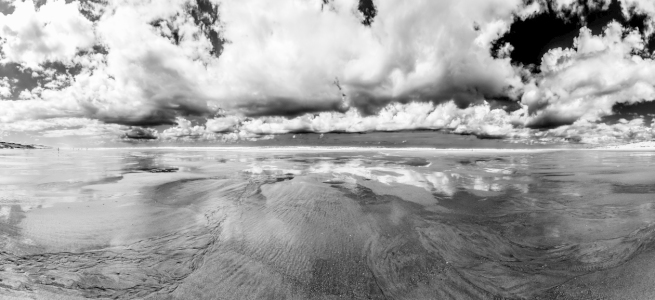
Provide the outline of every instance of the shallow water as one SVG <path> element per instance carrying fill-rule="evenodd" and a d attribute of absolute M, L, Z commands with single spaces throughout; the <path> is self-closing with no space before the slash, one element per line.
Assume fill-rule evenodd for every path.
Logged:
<path fill-rule="evenodd" d="M 286 150 L 124 149 L 81 151 L 0 151 L 0 295 L 8 299 L 72 299 L 95 298 L 128 299 L 603 299 L 655 299 L 655 177 L 655 152 L 626 152 L 574 150 L 493 151 L 397 150 Z"/>

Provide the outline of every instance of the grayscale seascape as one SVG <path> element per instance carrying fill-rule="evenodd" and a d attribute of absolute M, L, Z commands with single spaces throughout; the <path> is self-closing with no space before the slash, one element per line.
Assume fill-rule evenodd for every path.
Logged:
<path fill-rule="evenodd" d="M 0 300 L 614 300 L 655 300 L 655 0 L 0 0 Z"/>
<path fill-rule="evenodd" d="M 547 150 L 474 150 L 313 148 L 143 149 L 48 150 L 0 151 L 0 290 L 3 299 L 520 299 L 651 299 L 655 292 L 655 188 L 655 151 Z"/>

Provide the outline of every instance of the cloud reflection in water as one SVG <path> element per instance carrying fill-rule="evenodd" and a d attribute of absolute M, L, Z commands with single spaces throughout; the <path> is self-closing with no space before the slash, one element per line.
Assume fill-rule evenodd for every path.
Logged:
<path fill-rule="evenodd" d="M 652 257 L 655 240 L 655 214 L 650 187 L 655 181 L 649 168 L 655 161 L 654 155 L 621 155 L 610 152 L 421 153 L 400 151 L 271 153 L 153 150 L 134 153 L 129 151 L 77 153 L 75 164 L 93 166 L 53 181 L 66 166 L 44 152 L 29 154 L 41 157 L 13 168 L 32 168 L 47 161 L 43 174 L 0 187 L 0 241 L 3 247 L 0 275 L 2 292 L 20 296 L 31 295 L 30 290 L 47 290 L 56 294 L 90 297 L 165 299 L 213 299 L 218 294 L 226 298 L 322 299 L 330 296 L 351 299 L 438 299 L 552 298 L 553 293 L 577 293 L 579 288 L 567 286 L 568 280 L 581 280 L 600 290 L 589 275 L 615 268 L 645 272 L 653 268 L 632 264 L 637 258 Z M 644 281 L 621 282 L 634 289 Z M 175 169 L 167 173 L 142 171 L 152 169 Z"/>

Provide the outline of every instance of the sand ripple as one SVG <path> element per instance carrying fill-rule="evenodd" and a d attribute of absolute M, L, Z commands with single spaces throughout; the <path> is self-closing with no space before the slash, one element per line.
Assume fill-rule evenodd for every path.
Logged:
<path fill-rule="evenodd" d="M 583 164 L 580 169 L 560 167 L 548 154 L 527 154 L 521 158 L 484 159 L 479 157 L 366 158 L 339 155 L 339 159 L 252 159 L 233 165 L 226 159 L 222 172 L 217 164 L 209 166 L 209 171 L 188 172 L 156 173 L 134 173 L 109 180 L 69 184 L 37 183 L 38 191 L 63 189 L 100 200 L 80 202 L 120 214 L 131 210 L 134 217 L 127 223 L 98 222 L 93 232 L 68 230 L 69 237 L 80 239 L 79 244 L 54 245 L 39 232 L 27 231 L 23 224 L 40 215 L 34 209 L 16 208 L 0 224 L 4 247 L 0 254 L 0 295 L 47 299 L 53 295 L 73 298 L 150 299 L 568 299 L 581 289 L 567 286 L 570 281 L 614 268 L 626 268 L 632 261 L 652 253 L 655 246 L 655 211 L 648 182 L 627 182 L 599 176 L 603 170 Z M 653 159 L 647 155 L 626 164 L 622 172 Z M 119 192 L 131 202 L 120 202 L 111 196 Z M 50 212 L 57 214 L 62 205 L 78 205 L 74 203 L 53 205 Z M 100 206 L 116 202 L 115 207 Z M 575 161 L 576 157 L 558 157 Z"/>

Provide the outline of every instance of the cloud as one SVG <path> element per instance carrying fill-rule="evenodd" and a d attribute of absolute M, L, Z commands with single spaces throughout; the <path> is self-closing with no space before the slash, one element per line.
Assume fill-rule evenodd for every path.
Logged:
<path fill-rule="evenodd" d="M 13 3 L 15 10 L 12 14 L 6 15 L 0 14 L 0 30 L 2 38 L 2 63 L 13 62 L 20 63 L 26 67 L 39 70 L 40 65 L 48 61 L 57 61 L 72 65 L 78 51 L 90 48 L 94 43 L 95 38 L 93 30 L 93 24 L 80 14 L 77 2 L 66 3 L 62 0 L 53 0 L 42 6 L 37 11 L 33 1 L 17 1 Z"/>
<path fill-rule="evenodd" d="M 512 133 L 514 127 L 511 123 L 515 117 L 518 121 L 521 117 L 521 110 L 510 114 L 500 108 L 492 110 L 488 104 L 461 109 L 452 101 L 443 104 L 439 104 L 414 102 L 406 104 L 393 103 L 386 106 L 376 115 L 365 116 L 356 110 L 350 110 L 346 113 L 328 112 L 317 114 L 310 114 L 290 119 L 278 117 L 260 118 L 243 121 L 239 130 L 257 134 L 274 134 L 300 132 L 316 132 L 320 133 L 333 132 L 356 132 L 391 131 L 417 129 L 446 129 L 457 133 L 490 136 L 506 136 Z"/>
<path fill-rule="evenodd" d="M 163 131 L 161 135 L 164 137 L 172 137 L 176 138 L 181 137 L 199 137 L 204 135 L 209 132 L 206 127 L 197 125 L 192 125 L 192 122 L 183 118 L 178 117 L 176 121 L 177 126 L 169 128 Z"/>
<path fill-rule="evenodd" d="M 644 58 L 644 39 L 637 31 L 625 29 L 619 24 L 614 22 L 609 24 L 601 35 L 592 35 L 590 30 L 582 28 L 572 48 L 563 49 L 559 48 L 553 49 L 543 56 L 541 65 L 542 75 L 526 86 L 521 102 L 529 107 L 529 112 L 534 115 L 526 124 L 532 127 L 544 127 L 570 124 L 580 119 L 596 122 L 601 117 L 612 113 L 612 107 L 618 103 L 632 103 L 655 100 L 655 62 L 650 58 Z"/>
<path fill-rule="evenodd" d="M 496 58 L 489 49 L 518 21 L 536 17 L 545 8 L 534 0 L 530 5 L 518 0 L 416 1 L 410 5 L 401 1 L 379 0 L 367 3 L 363 14 L 360 0 L 301 1 L 289 0 L 272 1 L 164 0 L 153 2 L 114 0 L 96 4 L 52 0 L 36 8 L 32 1 L 15 1 L 16 10 L 0 17 L 2 36 L 2 62 L 33 74 L 36 83 L 19 92 L 11 78 L 0 80 L 0 97 L 17 97 L 20 101 L 0 101 L 0 123 L 7 124 L 49 119 L 83 119 L 132 127 L 125 138 L 194 139 L 252 138 L 263 135 L 299 132 L 358 132 L 421 129 L 440 129 L 483 137 L 525 138 L 539 135 L 529 128 L 546 128 L 569 125 L 594 135 L 588 125 L 611 113 L 615 104 L 654 100 L 654 65 L 646 48 L 654 28 L 633 30 L 612 22 L 600 36 L 583 27 L 572 47 L 551 49 L 541 58 L 540 73 L 511 63 L 511 54 L 517 49 L 510 43 L 499 44 Z M 624 14 L 655 13 L 655 9 L 649 1 L 623 0 Z M 559 0 L 552 4 L 565 17 L 586 11 L 579 1 Z M 161 132 L 141 127 L 175 125 Z M 195 125 L 186 120 L 205 117 L 208 123 Z M 548 138 L 566 138 L 553 131 L 545 130 Z M 511 108 L 501 109 L 492 103 L 509 103 Z M 607 8 L 611 1 L 602 1 L 595 6 Z"/>
<path fill-rule="evenodd" d="M 166 139 L 177 139 L 181 138 L 203 140 L 213 140 L 219 137 L 234 134 L 236 138 L 248 139 L 277 134 L 313 132 L 314 133 L 327 133 L 342 132 L 357 133 L 379 131 L 392 131 L 422 129 L 443 130 L 459 134 L 470 134 L 485 138 L 511 138 L 525 136 L 525 132 L 515 126 L 524 122 L 526 114 L 526 108 L 509 113 L 502 109 L 493 109 L 487 104 L 461 109 L 452 101 L 441 104 L 414 102 L 404 104 L 392 103 L 381 109 L 377 115 L 364 115 L 354 108 L 344 113 L 338 112 L 326 112 L 315 114 L 306 114 L 293 118 L 275 117 L 239 118 L 232 116 L 226 116 L 207 120 L 206 125 L 194 125 L 188 120 L 181 118 L 177 119 L 177 126 L 164 130 L 159 136 Z"/>
<path fill-rule="evenodd" d="M 622 119 L 615 124 L 594 123 L 585 120 L 581 120 L 569 125 L 563 126 L 546 131 L 538 131 L 533 134 L 533 139 L 542 139 L 552 141 L 567 141 L 591 144 L 617 144 L 642 141 L 649 141 L 655 139 L 655 123 L 648 127 L 642 118 L 636 118 L 630 121 Z"/>
<path fill-rule="evenodd" d="M 436 105 L 432 103 L 411 103 L 405 104 L 393 103 L 386 106 L 376 115 L 365 116 L 353 109 L 344 113 L 336 112 L 327 112 L 316 114 L 307 114 L 294 118 L 272 117 L 249 118 L 223 117 L 208 120 L 205 125 L 194 125 L 188 120 L 178 118 L 178 125 L 162 132 L 159 137 L 165 140 L 188 141 L 207 141 L 230 142 L 238 140 L 255 140 L 263 138 L 267 139 L 276 134 L 287 134 L 311 132 L 316 133 L 328 133 L 341 132 L 360 133 L 378 131 L 393 131 L 422 129 L 441 130 L 457 134 L 475 135 L 480 138 L 496 138 L 528 143 L 583 143 L 587 144 L 620 143 L 652 140 L 655 136 L 655 122 L 649 126 L 642 117 L 628 121 L 623 119 L 612 125 L 592 122 L 582 119 L 567 125 L 545 130 L 527 128 L 521 125 L 529 121 L 528 107 L 524 106 L 516 111 L 508 112 L 499 108 L 493 109 L 487 104 L 460 109 L 453 101 Z"/>
<path fill-rule="evenodd" d="M 26 120 L 36 120 L 54 118 L 77 117 L 84 117 L 81 113 L 78 112 L 78 106 L 73 99 L 62 99 L 62 101 L 48 101 L 40 99 L 32 99 L 34 100 L 17 101 L 5 100 L 0 102 L 0 123 L 11 123 Z"/>
<path fill-rule="evenodd" d="M 113 123 L 132 125 L 171 124 L 177 116 L 196 115 L 211 116 L 220 106 L 247 115 L 299 115 L 306 112 L 345 111 L 351 105 L 368 115 L 393 102 L 430 101 L 437 103 L 455 99 L 461 107 L 480 102 L 486 97 L 506 96 L 517 97 L 513 90 L 522 84 L 508 60 L 492 58 L 485 46 L 496 36 L 508 27 L 512 11 L 521 1 L 420 1 L 413 6 L 391 1 L 375 1 L 376 18 L 365 27 L 358 11 L 358 2 L 353 0 L 330 1 L 330 9 L 323 9 L 321 1 L 268 1 L 222 2 L 215 6 L 206 1 L 167 0 L 155 3 L 109 1 L 94 24 L 83 17 L 76 2 L 50 1 L 36 10 L 31 2 L 19 3 L 14 13 L 4 17 L 5 29 L 16 32 L 3 50 L 4 56 L 27 67 L 37 68 L 47 60 L 78 64 L 83 69 L 64 89 L 62 85 L 44 86 L 38 98 L 44 100 L 44 109 L 58 115 L 58 102 L 67 102 L 66 113 Z M 196 16 L 210 12 L 214 21 L 208 23 Z M 21 118 L 39 118 L 43 115 L 21 114 Z M 31 36 L 28 28 L 44 28 Z M 219 52 L 217 41 L 225 42 Z M 99 44 L 106 54 L 94 48 Z M 74 24 L 79 30 L 69 30 Z"/>
<path fill-rule="evenodd" d="M 458 134 L 474 135 L 480 138 L 502 138 L 513 142 L 534 143 L 568 143 L 605 144 L 647 141 L 655 138 L 655 126 L 650 125 L 641 117 L 629 121 L 622 119 L 611 125 L 580 120 L 572 124 L 546 130 L 531 129 L 520 126 L 527 118 L 527 106 L 510 113 L 502 109 L 492 109 L 490 105 L 483 105 L 460 109 L 452 102 L 437 105 L 429 103 L 388 104 L 378 115 L 364 116 L 354 109 L 345 113 L 327 112 L 316 114 L 308 114 L 289 119 L 280 117 L 240 118 L 232 116 L 224 116 L 208 120 L 204 125 L 195 125 L 189 120 L 178 117 L 174 126 L 159 132 L 153 128 L 131 127 L 112 124 L 105 124 L 97 120 L 81 118 L 57 118 L 41 120 L 27 120 L 6 124 L 0 123 L 0 136 L 18 132 L 27 132 L 37 137 L 51 138 L 64 137 L 80 137 L 91 138 L 105 143 L 119 140 L 128 141 L 134 140 L 158 142 L 199 142 L 230 143 L 242 140 L 255 140 L 270 139 L 276 134 L 290 134 L 306 132 L 326 133 L 335 132 L 361 132 L 425 129 L 441 130 Z"/>
<path fill-rule="evenodd" d="M 118 140 L 124 133 L 126 129 L 124 126 L 113 124 L 106 124 L 97 120 L 82 118 L 51 118 L 47 119 L 24 120 L 8 123 L 4 123 L 0 122 L 0 137 L 3 136 L 15 137 L 20 136 L 29 136 L 35 139 L 34 142 L 38 139 L 39 143 L 46 143 L 54 145 L 69 144 L 87 145 L 90 143 L 99 145 Z"/>
<path fill-rule="evenodd" d="M 197 45 L 192 41 L 176 46 L 163 37 L 157 34 L 148 23 L 151 19 L 167 14 L 174 14 L 175 10 L 160 8 L 153 11 L 151 6 L 117 7 L 110 14 L 106 14 L 97 25 L 97 31 L 109 53 L 102 58 L 107 62 L 102 63 L 92 72 L 86 72 L 77 76 L 75 84 L 62 91 L 62 96 L 75 98 L 80 104 L 82 113 L 86 116 L 113 123 L 132 125 L 172 124 L 178 115 L 201 115 L 210 114 L 212 110 L 208 105 L 208 97 L 200 83 L 203 76 L 208 76 L 202 62 L 195 60 L 191 53 L 184 53 L 201 46 L 211 47 L 211 45 Z M 170 1 L 171 7 L 181 6 L 180 1 Z"/>
<path fill-rule="evenodd" d="M 75 137 L 82 137 L 86 139 L 91 139 L 95 140 L 96 144 L 103 144 L 109 141 L 116 140 L 119 135 L 123 132 L 122 126 L 114 124 L 93 123 L 79 128 L 74 128 L 56 129 L 44 131 L 41 135 L 46 138 Z"/>
<path fill-rule="evenodd" d="M 84 118 L 50 118 L 48 119 L 28 120 L 24 120 L 8 123 L 0 123 L 0 131 L 24 132 L 27 131 L 42 131 L 54 129 L 69 128 L 77 128 L 92 125 L 101 125 L 102 123 L 98 121 Z"/>
<path fill-rule="evenodd" d="M 249 0 L 244 2 L 225 2 L 220 6 L 225 26 L 224 36 L 229 41 L 218 64 L 218 69 L 231 72 L 221 77 L 228 89 L 221 91 L 222 97 L 237 99 L 245 113 L 256 111 L 261 107 L 274 107 L 276 101 L 283 100 L 288 103 L 301 102 L 309 112 L 312 107 L 339 107 L 344 93 L 349 104 L 366 113 L 371 113 L 391 102 L 430 101 L 440 102 L 454 99 L 462 106 L 480 102 L 486 96 L 507 95 L 511 86 L 518 87 L 522 84 L 507 60 L 492 58 L 486 46 L 487 42 L 508 26 L 512 10 L 518 6 L 519 1 L 420 1 L 411 5 L 395 1 L 376 1 L 377 15 L 370 26 L 362 26 L 357 15 L 352 13 L 357 1 L 332 1 L 333 10 L 321 10 L 321 1 L 280 1 L 273 3 Z M 284 113 L 279 108 L 277 114 Z M 266 113 L 276 114 L 275 110 Z M 474 24 L 480 28 L 475 31 Z"/>
<path fill-rule="evenodd" d="M 141 140 L 153 140 L 158 138 L 158 134 L 156 130 L 148 128 L 135 127 L 130 129 L 124 133 L 124 138 L 128 139 Z"/>
<path fill-rule="evenodd" d="M 624 14 L 629 15 L 627 14 L 639 13 L 644 14 L 650 16 L 649 25 L 650 27 L 648 31 L 652 34 L 655 30 L 655 18 L 651 17 L 655 15 L 655 4 L 653 1 L 645 0 L 622 0 L 623 5 L 624 9 Z M 634 11 L 630 11 L 631 8 Z"/>
<path fill-rule="evenodd" d="M 28 1 L 20 5 L 13 14 L 6 16 L 3 20 L 24 20 L 23 11 L 31 12 L 33 16 L 25 27 L 44 27 L 39 22 L 45 22 L 54 12 L 65 11 L 44 28 L 53 25 L 53 33 L 46 31 L 33 37 L 26 33 L 15 37 L 15 48 L 3 46 L 3 55 L 21 63 L 24 67 L 37 68 L 45 62 L 54 60 L 66 63 L 73 62 L 82 69 L 68 84 L 53 83 L 38 88 L 36 96 L 34 90 L 23 92 L 23 98 L 35 98 L 40 104 L 17 103 L 10 106 L 18 112 L 0 113 L 0 119 L 11 121 L 64 115 L 97 119 L 105 122 L 132 125 L 173 124 L 177 115 L 201 115 L 210 114 L 212 109 L 208 107 L 208 97 L 197 83 L 199 79 L 197 75 L 209 76 L 203 64 L 193 52 L 204 53 L 204 46 L 211 47 L 190 39 L 178 45 L 171 44 L 168 40 L 157 33 L 148 22 L 153 19 L 174 14 L 183 7 L 184 1 L 170 1 L 164 5 L 119 5 L 111 3 L 102 18 L 92 28 L 90 22 L 81 15 L 75 3 L 65 4 L 61 1 L 48 2 L 35 13 L 32 3 Z M 84 43 L 66 40 L 61 28 L 66 29 L 76 23 L 79 28 L 73 31 L 87 36 L 86 29 L 90 29 L 90 39 Z M 76 52 L 82 48 L 94 46 L 94 28 L 100 46 L 88 51 Z M 191 20 L 183 24 L 190 36 L 199 30 L 190 25 Z M 61 46 L 49 40 L 58 38 L 68 46 Z M 39 107 L 38 113 L 30 110 L 35 106 Z M 23 47 L 30 51 L 21 51 Z"/>
<path fill-rule="evenodd" d="M 7 77 L 4 77 L 0 78 L 0 97 L 5 98 L 7 98 L 11 96 L 12 94 L 12 90 L 11 86 Z"/>
<path fill-rule="evenodd" d="M 240 122 L 239 118 L 235 116 L 223 116 L 225 117 L 215 118 L 207 120 L 206 125 L 205 125 L 208 131 L 216 133 L 222 133 L 235 131 Z"/>

